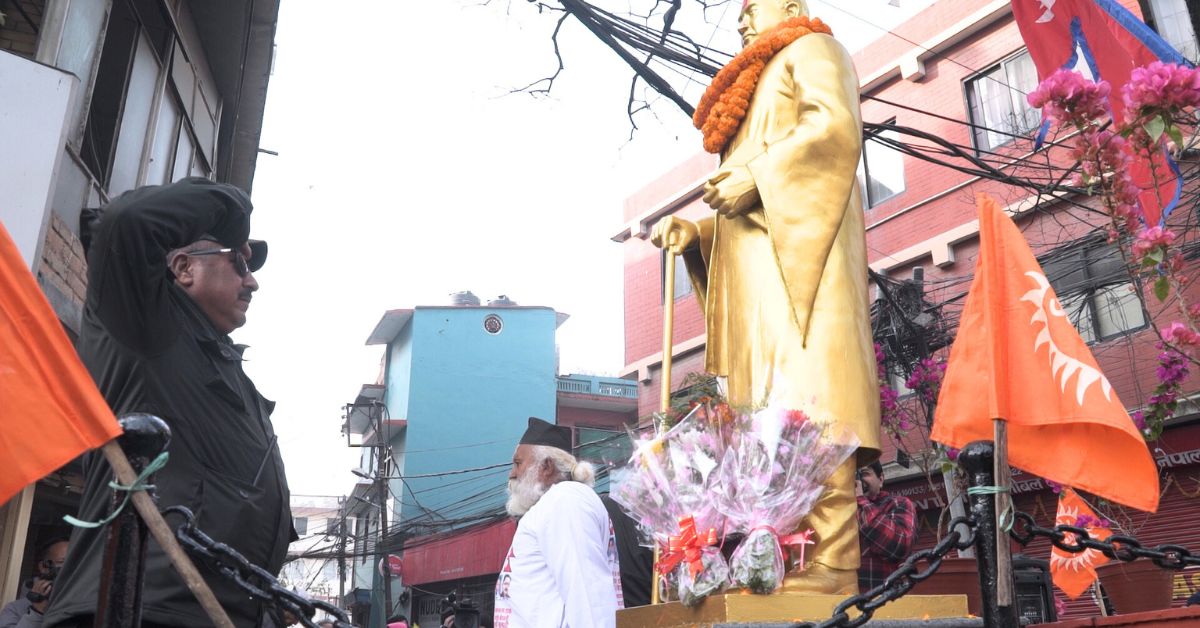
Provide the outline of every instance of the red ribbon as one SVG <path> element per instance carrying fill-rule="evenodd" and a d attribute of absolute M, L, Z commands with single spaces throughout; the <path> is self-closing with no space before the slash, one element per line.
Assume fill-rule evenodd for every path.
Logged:
<path fill-rule="evenodd" d="M 657 567 L 660 573 L 665 575 L 670 572 L 682 562 L 686 560 L 692 577 L 703 571 L 702 548 L 716 544 L 717 534 L 715 528 L 710 528 L 703 537 L 697 532 L 694 517 L 690 515 L 679 519 L 680 534 L 669 537 L 667 546 L 661 554 Z"/>
<path fill-rule="evenodd" d="M 782 549 L 799 545 L 799 555 L 798 562 L 801 572 L 804 568 L 805 560 L 805 545 L 816 543 L 811 539 L 815 532 L 813 529 L 809 529 L 804 532 L 779 537 L 779 543 Z"/>

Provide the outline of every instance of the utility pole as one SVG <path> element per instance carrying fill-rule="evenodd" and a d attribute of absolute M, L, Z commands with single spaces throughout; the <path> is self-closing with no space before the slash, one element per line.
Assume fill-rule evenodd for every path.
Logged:
<path fill-rule="evenodd" d="M 345 604 L 346 557 L 346 550 L 348 533 L 347 524 L 347 514 L 348 500 L 344 498 L 339 498 L 339 517 L 340 521 L 338 530 L 339 536 L 338 567 L 339 587 L 338 606 L 342 608 Z"/>
<path fill-rule="evenodd" d="M 378 402 L 374 402 L 373 409 L 378 419 L 376 432 L 378 445 L 378 463 L 376 471 L 376 488 L 380 505 L 379 521 L 380 525 L 379 536 L 376 545 L 376 553 L 381 559 L 385 601 L 381 620 L 385 628 L 392 611 L 391 579 L 390 566 L 387 559 L 388 555 L 385 542 L 387 533 L 388 517 L 387 513 L 388 479 L 390 472 L 390 443 L 386 440 L 384 429 L 383 406 Z"/>

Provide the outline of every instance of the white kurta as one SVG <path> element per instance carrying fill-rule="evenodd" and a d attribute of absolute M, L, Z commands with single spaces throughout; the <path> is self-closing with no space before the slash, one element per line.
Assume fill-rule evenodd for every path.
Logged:
<path fill-rule="evenodd" d="M 592 488 L 580 483 L 568 481 L 553 485 L 520 520 L 511 546 L 499 577 L 496 590 L 494 628 L 586 628 L 615 627 L 615 612 L 620 606 L 620 587 L 612 527 L 603 504 Z"/>

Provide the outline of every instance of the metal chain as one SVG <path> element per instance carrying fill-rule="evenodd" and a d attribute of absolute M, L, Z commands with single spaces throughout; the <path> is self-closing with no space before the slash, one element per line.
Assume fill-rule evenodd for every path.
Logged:
<path fill-rule="evenodd" d="M 804 622 L 793 624 L 789 628 L 856 628 L 868 622 L 876 610 L 908 593 L 915 585 L 933 575 L 951 550 L 964 550 L 974 546 L 977 524 L 970 516 L 954 518 L 949 525 L 950 531 L 934 548 L 913 553 L 891 574 L 879 585 L 865 592 L 849 597 L 838 605 L 830 618 L 820 622 Z M 860 612 L 856 617 L 851 617 L 848 612 L 852 607 Z M 969 532 L 964 537 L 959 531 L 965 527 Z M 923 563 L 928 563 L 922 570 L 918 566 Z"/>
<path fill-rule="evenodd" d="M 270 607 L 280 626 L 285 625 L 279 612 L 285 611 L 296 617 L 300 623 L 308 628 L 318 628 L 312 618 L 319 609 L 334 617 L 335 628 L 354 628 L 345 612 L 341 609 L 329 603 L 310 599 L 302 594 L 283 587 L 271 573 L 251 563 L 238 552 L 226 544 L 215 541 L 196 526 L 194 516 L 190 509 L 182 506 L 172 506 L 163 511 L 163 515 L 176 514 L 184 518 L 184 523 L 176 529 L 176 537 L 188 553 L 197 558 L 235 584 L 245 592 Z"/>
<path fill-rule="evenodd" d="M 1122 535 L 1112 535 L 1106 540 L 1093 539 L 1085 528 L 1063 525 L 1048 528 L 1037 525 L 1032 515 L 1017 511 L 1010 535 L 1024 546 L 1037 537 L 1047 538 L 1057 548 L 1072 553 L 1080 553 L 1092 548 L 1110 558 L 1128 562 L 1143 558 L 1151 559 L 1159 568 L 1178 570 L 1191 566 L 1200 566 L 1200 556 L 1194 554 L 1185 547 L 1171 544 L 1160 545 L 1150 548 L 1144 547 L 1136 538 Z"/>

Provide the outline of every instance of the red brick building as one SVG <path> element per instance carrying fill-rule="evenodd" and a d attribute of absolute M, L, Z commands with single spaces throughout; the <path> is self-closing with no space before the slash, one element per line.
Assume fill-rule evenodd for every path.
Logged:
<path fill-rule="evenodd" d="M 1056 202 L 1014 185 L 983 179 L 897 151 L 879 140 L 925 145 L 929 142 L 887 131 L 866 140 L 861 170 L 869 264 L 873 270 L 894 281 L 910 280 L 920 268 L 925 301 L 940 306 L 929 311 L 954 326 L 971 278 L 978 247 L 975 193 L 984 191 L 998 199 L 1014 217 L 1042 262 L 1062 303 L 1130 411 L 1143 406 L 1156 388 L 1156 337 L 1149 323 L 1176 318 L 1151 303 L 1144 308 L 1129 284 L 1116 276 L 1124 267 L 1100 230 L 1107 218 L 1087 209 L 1089 199 L 1078 197 Z M 863 121 L 911 127 L 948 141 L 1009 174 L 1032 177 L 1039 172 L 1028 165 L 1037 158 L 1064 165 L 1060 152 L 1034 154 L 1032 137 L 1040 123 L 1040 112 L 1029 107 L 1024 96 L 1036 87 L 1037 75 L 1011 14 L 1009 0 L 941 0 L 853 55 L 860 80 Z M 626 199 L 622 230 L 612 238 L 624 247 L 626 357 L 623 375 L 635 378 L 641 386 L 639 414 L 656 411 L 661 383 L 663 256 L 648 240 L 653 225 L 665 215 L 698 218 L 712 211 L 700 199 L 704 179 L 718 163 L 714 156 L 699 154 Z M 1177 524 L 1200 513 L 1200 467 L 1193 419 L 1198 419 L 1194 393 L 1170 421 L 1164 438 L 1150 446 L 1162 472 L 1164 496 L 1159 514 L 1131 517 L 1126 523 L 1149 542 L 1178 542 L 1200 548 L 1200 530 Z M 673 391 L 689 372 L 703 370 L 704 331 L 702 315 L 680 263 L 676 278 Z M 897 446 L 887 435 L 883 460 L 888 466 L 889 489 L 912 493 L 922 513 L 922 546 L 932 542 L 945 494 L 930 490 L 924 472 L 896 465 Z M 1184 2 L 1122 0 L 1123 4 L 1146 19 L 1180 50 L 1195 59 L 1197 27 Z M 1052 523 L 1056 497 L 1039 479 L 1017 475 L 1024 484 L 1017 505 L 1036 513 L 1042 523 Z M 918 456 L 928 445 L 920 430 L 904 438 L 905 450 Z M 1177 579 L 1177 604 L 1197 587 L 1182 574 Z M 1068 607 L 1072 614 L 1088 614 L 1096 608 L 1082 598 Z M 1200 388 L 1200 380 L 1194 372 L 1184 389 L 1192 394 Z M 1042 559 L 1048 548 L 1034 545 L 1027 552 Z M 1179 207 L 1178 212 L 1195 212 L 1195 207 Z"/>

